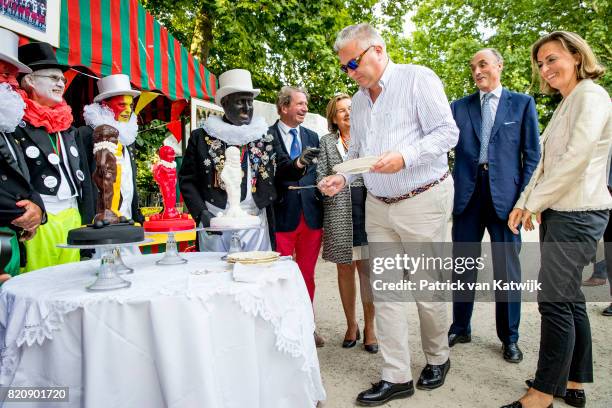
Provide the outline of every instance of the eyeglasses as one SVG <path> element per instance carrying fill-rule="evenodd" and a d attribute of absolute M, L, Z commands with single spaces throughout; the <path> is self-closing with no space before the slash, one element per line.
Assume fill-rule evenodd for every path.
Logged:
<path fill-rule="evenodd" d="M 54 75 L 46 75 L 34 74 L 30 74 L 31 76 L 36 77 L 48 78 L 52 80 L 54 83 L 61 82 L 65 85 L 67 84 L 67 80 L 64 76 Z"/>
<path fill-rule="evenodd" d="M 348 69 L 354 70 L 358 68 L 361 60 L 368 50 L 375 46 L 371 45 L 367 48 L 357 57 L 348 61 L 347 64 L 343 65 L 341 64 L 340 68 L 343 72 L 348 73 Z"/>

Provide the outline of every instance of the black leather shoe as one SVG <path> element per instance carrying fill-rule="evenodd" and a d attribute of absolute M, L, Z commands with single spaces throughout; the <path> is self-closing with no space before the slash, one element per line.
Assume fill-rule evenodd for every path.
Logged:
<path fill-rule="evenodd" d="M 602 311 L 602 315 L 607 316 L 612 316 L 612 304 L 609 305 L 609 306 Z"/>
<path fill-rule="evenodd" d="M 566 393 L 563 399 L 565 403 L 571 406 L 581 408 L 586 406 L 586 395 L 584 390 L 576 389 L 566 389 Z"/>
<path fill-rule="evenodd" d="M 520 401 L 516 401 L 512 403 L 511 404 L 502 406 L 501 408 L 523 408 L 523 406 Z M 553 404 L 550 404 L 548 408 L 553 408 Z"/>
<path fill-rule="evenodd" d="M 584 390 L 576 389 L 566 389 L 565 395 L 555 394 L 554 397 L 557 398 L 561 398 L 569 405 L 575 407 L 581 408 L 586 406 L 586 395 Z M 529 379 L 525 381 L 525 383 L 529 389 L 533 386 L 534 380 Z"/>
<path fill-rule="evenodd" d="M 378 353 L 379 349 L 379 347 L 377 343 L 372 343 L 374 344 L 364 344 L 364 349 L 369 353 L 374 354 Z"/>
<path fill-rule="evenodd" d="M 416 386 L 418 389 L 431 390 L 435 389 L 442 386 L 444 384 L 446 375 L 450 368 L 450 358 L 444 364 L 440 365 L 435 365 L 427 364 L 422 371 Z"/>
<path fill-rule="evenodd" d="M 372 384 L 372 388 L 362 392 L 357 396 L 356 401 L 357 405 L 364 406 L 375 406 L 382 405 L 389 401 L 394 399 L 407 398 L 414 394 L 415 390 L 414 391 L 413 380 L 405 383 L 393 383 L 382 380 L 380 382 Z"/>
<path fill-rule="evenodd" d="M 353 340 L 344 339 L 342 345 L 343 348 L 350 348 L 354 347 L 357 343 L 358 340 L 360 340 L 360 332 L 358 327 L 356 333 L 356 338 Z"/>
<path fill-rule="evenodd" d="M 471 341 L 471 335 L 464 335 L 452 333 L 448 335 L 448 341 L 449 347 L 453 347 L 455 344 L 460 343 L 470 343 Z"/>
<path fill-rule="evenodd" d="M 502 347 L 503 358 L 507 361 L 513 363 L 520 363 L 523 359 L 523 354 L 519 347 L 517 343 L 509 343 L 508 345 L 504 344 Z"/>
<path fill-rule="evenodd" d="M 368 352 L 372 354 L 374 354 L 378 353 L 379 349 L 379 347 L 377 343 L 366 344 L 365 341 L 366 336 L 365 333 L 365 328 L 364 330 L 364 349 Z"/>

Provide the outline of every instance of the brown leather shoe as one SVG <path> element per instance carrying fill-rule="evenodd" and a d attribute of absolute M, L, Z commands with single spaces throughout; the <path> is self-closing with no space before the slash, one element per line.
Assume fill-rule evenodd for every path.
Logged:
<path fill-rule="evenodd" d="M 314 333 L 314 338 L 316 347 L 319 348 L 324 346 L 325 344 L 325 342 L 323 338 L 317 334 L 316 330 Z"/>
<path fill-rule="evenodd" d="M 591 287 L 597 286 L 601 286 L 606 284 L 606 279 L 590 277 L 590 278 L 582 282 L 582 286 Z"/>

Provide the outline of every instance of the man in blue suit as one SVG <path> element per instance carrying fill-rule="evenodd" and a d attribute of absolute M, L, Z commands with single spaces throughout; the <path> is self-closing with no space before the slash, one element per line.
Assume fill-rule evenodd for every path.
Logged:
<path fill-rule="evenodd" d="M 317 189 L 310 188 L 304 189 L 292 189 L 288 187 L 311 186 L 316 184 L 316 164 L 308 166 L 306 173 L 298 182 L 276 179 L 276 188 L 278 197 L 274 204 L 274 210 L 276 237 L 276 250 L 285 256 L 290 255 L 294 257 L 301 270 L 312 303 L 314 298 L 315 288 L 315 270 L 322 239 L 322 203 L 320 195 Z M 301 155 L 303 150 L 319 149 L 319 139 L 317 133 L 301 125 L 308 110 L 308 95 L 304 89 L 284 85 L 277 96 L 277 109 L 280 119 L 269 128 L 269 133 L 280 141 L 280 145 L 292 159 Z M 323 339 L 315 333 L 315 338 L 318 348 L 324 344 Z"/>
<path fill-rule="evenodd" d="M 491 236 L 494 280 L 521 282 L 521 273 L 519 260 L 520 236 L 512 233 L 507 226 L 508 216 L 521 192 L 527 184 L 538 163 L 540 156 L 538 120 L 534 99 L 528 95 L 512 92 L 502 87 L 500 80 L 503 67 L 503 58 L 496 49 L 486 48 L 476 53 L 470 63 L 473 78 L 479 91 L 452 103 L 451 107 L 454 118 L 460 130 L 459 141 L 455 149 L 455 163 L 453 173 L 455 188 L 452 235 L 454 256 L 478 258 L 481 253 L 481 244 L 485 227 Z M 496 320 L 497 334 L 502 343 L 502 352 L 505 360 L 515 363 L 522 361 L 522 352 L 518 346 L 520 315 L 520 293 L 510 292 L 502 293 L 496 294 Z M 471 341 L 471 329 L 470 322 L 473 309 L 474 291 L 464 290 L 453 294 L 453 322 L 450 328 L 448 338 L 451 347 L 458 343 L 467 343 Z M 477 269 L 471 268 L 460 274 L 455 272 L 452 279 L 463 282 L 475 282 Z"/>

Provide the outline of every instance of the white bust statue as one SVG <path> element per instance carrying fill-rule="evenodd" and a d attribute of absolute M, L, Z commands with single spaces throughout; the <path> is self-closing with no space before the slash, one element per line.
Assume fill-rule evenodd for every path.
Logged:
<path fill-rule="evenodd" d="M 227 193 L 227 204 L 225 212 L 215 217 L 211 220 L 211 226 L 222 226 L 226 227 L 233 226 L 255 226 L 261 223 L 259 217 L 251 215 L 241 208 L 240 204 L 241 198 L 242 171 L 240 159 L 240 150 L 234 146 L 230 146 L 225 151 L 225 163 L 220 175 L 222 181 Z"/>

